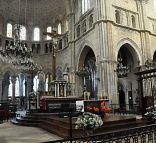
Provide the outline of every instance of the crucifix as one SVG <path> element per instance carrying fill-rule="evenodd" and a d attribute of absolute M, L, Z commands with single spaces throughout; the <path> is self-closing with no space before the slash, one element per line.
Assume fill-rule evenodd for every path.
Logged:
<path fill-rule="evenodd" d="M 57 32 L 53 30 L 52 32 L 44 32 L 43 35 L 46 35 L 52 38 L 52 80 L 56 80 L 56 61 L 55 50 L 57 45 L 55 44 L 54 43 L 53 38 L 60 39 L 62 36 L 62 34 L 55 33 Z"/>

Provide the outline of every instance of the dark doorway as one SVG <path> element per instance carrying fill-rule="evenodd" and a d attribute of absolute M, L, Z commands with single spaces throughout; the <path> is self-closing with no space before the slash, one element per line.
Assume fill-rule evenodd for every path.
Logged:
<path fill-rule="evenodd" d="M 119 101 L 120 107 L 121 109 L 125 109 L 126 108 L 125 101 L 125 92 L 123 90 L 119 90 Z"/>
<path fill-rule="evenodd" d="M 86 88 L 86 90 L 90 92 L 91 94 L 91 96 L 92 98 L 96 96 L 97 90 L 97 84 L 95 78 L 96 80 L 96 67 L 95 62 L 96 64 L 96 59 L 94 54 L 92 50 L 90 48 L 90 50 L 86 56 L 84 63 L 84 67 L 86 67 L 89 71 L 89 75 L 85 77 L 85 82 L 84 84 Z"/>

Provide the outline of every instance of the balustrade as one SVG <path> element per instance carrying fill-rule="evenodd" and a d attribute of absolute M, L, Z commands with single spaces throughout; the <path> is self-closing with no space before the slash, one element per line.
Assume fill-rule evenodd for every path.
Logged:
<path fill-rule="evenodd" d="M 110 133 L 107 133 L 95 135 L 89 136 L 78 138 L 74 138 L 61 140 L 57 140 L 53 141 L 45 142 L 44 143 L 77 143 L 110 143 L 155 143 L 156 141 L 156 124 L 152 124 L 154 125 L 150 125 L 139 127 L 133 128 L 126 130 L 119 131 Z"/>

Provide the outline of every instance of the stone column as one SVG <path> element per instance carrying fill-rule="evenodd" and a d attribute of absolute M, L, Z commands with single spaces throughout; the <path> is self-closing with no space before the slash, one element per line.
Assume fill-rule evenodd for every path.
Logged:
<path fill-rule="evenodd" d="M 68 96 L 66 95 L 67 83 L 65 83 L 64 86 L 64 97 Z"/>
<path fill-rule="evenodd" d="M 69 71 L 72 77 L 73 79 L 74 77 L 73 81 L 75 81 L 75 74 L 72 74 L 75 72 L 76 66 L 75 68 L 76 63 L 75 58 L 75 44 L 74 40 L 75 34 L 75 26 L 74 28 L 75 22 L 75 13 L 72 12 L 68 14 L 68 24 L 69 28 L 67 29 L 69 29 L 68 36 L 68 43 L 70 51 L 70 58 L 71 56 L 70 63 L 70 71 Z M 75 91 L 76 93 L 75 88 L 75 83 L 71 82 L 71 96 L 75 96 L 76 95 Z"/>
<path fill-rule="evenodd" d="M 97 31 L 96 36 L 99 41 L 98 40 L 99 45 L 97 45 L 97 49 L 98 49 L 97 53 L 98 57 L 98 64 L 97 62 L 98 68 L 97 70 L 99 78 L 98 87 L 98 98 L 100 98 L 103 96 L 107 96 L 110 100 L 111 103 L 116 103 L 118 102 L 117 97 L 117 76 L 115 72 L 114 72 L 116 68 L 117 62 L 115 57 L 116 57 L 113 47 L 112 40 L 113 42 L 112 29 L 112 23 L 108 21 L 105 20 L 106 16 L 106 13 L 105 0 L 96 0 L 96 20 L 99 21 L 95 26 L 96 31 Z"/>
<path fill-rule="evenodd" d="M 19 93 L 20 95 L 18 96 L 26 96 L 24 95 L 23 95 L 24 85 L 23 87 L 24 75 L 20 75 L 19 80 L 19 85 L 20 83 L 19 89 L 20 89 Z"/>
<path fill-rule="evenodd" d="M 57 97 L 57 83 L 55 83 L 55 97 Z"/>
<path fill-rule="evenodd" d="M 9 82 L 9 78 L 7 77 L 5 78 L 3 78 L 2 85 L 2 92 L 3 96 L 2 94 L 2 100 L 6 101 L 7 99 L 8 101 L 8 96 Z"/>
<path fill-rule="evenodd" d="M 138 9 L 139 15 L 138 20 L 139 28 L 142 30 L 140 34 L 141 40 L 140 44 L 141 42 L 142 54 L 141 52 L 142 56 L 143 57 L 145 57 L 141 60 L 143 60 L 143 65 L 145 61 L 149 58 L 151 58 L 151 50 L 150 52 L 151 47 L 150 43 L 149 32 L 146 31 L 149 30 L 150 26 L 149 28 L 149 22 L 146 21 L 148 21 L 146 9 L 146 1 L 142 0 L 143 1 L 136 1 Z"/>
<path fill-rule="evenodd" d="M 59 97 L 60 91 L 59 87 L 59 83 L 57 83 L 57 97 Z"/>
<path fill-rule="evenodd" d="M 15 105 L 16 104 L 15 91 L 16 77 L 17 76 L 13 76 L 11 79 L 12 85 L 12 103 Z"/>
<path fill-rule="evenodd" d="M 3 75 L 0 75 L 0 103 L 3 99 L 3 94 L 2 85 L 3 81 L 2 83 L 3 79 Z"/>
<path fill-rule="evenodd" d="M 26 77 L 26 92 L 25 90 L 27 97 L 26 95 L 27 99 L 27 109 L 31 109 L 30 108 L 29 104 L 30 106 L 29 101 L 29 93 L 32 92 L 33 92 L 33 73 L 28 73 Z"/>

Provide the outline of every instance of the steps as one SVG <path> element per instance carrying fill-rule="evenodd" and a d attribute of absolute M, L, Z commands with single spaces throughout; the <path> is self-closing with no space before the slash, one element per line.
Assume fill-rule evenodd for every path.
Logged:
<path fill-rule="evenodd" d="M 72 117 L 72 122 L 71 127 L 72 125 L 72 130 L 70 130 L 70 122 L 69 117 L 65 118 L 59 118 L 61 117 L 57 115 L 59 114 L 45 113 L 26 113 L 26 115 L 17 117 L 11 121 L 12 123 L 20 125 L 33 126 L 37 126 L 42 128 L 46 130 L 63 138 L 69 138 L 71 135 L 72 132 L 72 137 L 79 137 L 86 136 L 86 134 L 84 130 L 80 129 L 75 129 L 75 124 L 77 117 Z M 94 134 L 109 133 L 109 132 L 118 131 L 125 129 L 128 129 L 136 127 L 143 126 L 147 124 L 147 121 L 145 120 L 136 120 L 135 116 L 129 116 L 112 114 L 109 116 L 105 116 L 103 120 L 103 125 L 94 131 Z"/>
<path fill-rule="evenodd" d="M 13 122 L 11 123 L 18 125 L 33 126 L 39 126 L 40 123 L 41 125 L 42 120 L 46 120 L 47 116 L 51 116 L 51 114 L 38 113 L 34 113 L 28 112 L 26 114 L 21 116 L 19 115 L 10 121 Z"/>
<path fill-rule="evenodd" d="M 111 121 L 111 120 L 104 118 L 104 124 L 99 128 L 94 131 L 94 134 L 98 134 L 105 133 L 122 130 L 124 129 L 128 129 L 136 127 L 145 125 L 146 123 L 146 121 L 142 120 L 137 121 L 135 117 L 125 118 L 126 117 L 120 119 L 116 118 L 116 120 L 114 115 L 113 117 L 107 117 L 110 118 L 114 118 L 114 120 Z M 70 137 L 70 125 L 69 118 L 59 118 L 55 116 L 56 117 L 52 117 L 45 119 L 47 120 L 42 121 L 42 124 L 41 122 L 40 127 L 48 131 L 61 137 L 66 138 Z M 81 129 L 75 129 L 75 125 L 76 117 L 72 118 L 72 137 L 77 137 L 86 136 L 86 133 Z"/>

